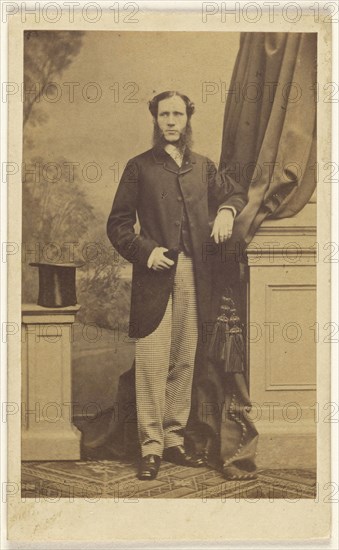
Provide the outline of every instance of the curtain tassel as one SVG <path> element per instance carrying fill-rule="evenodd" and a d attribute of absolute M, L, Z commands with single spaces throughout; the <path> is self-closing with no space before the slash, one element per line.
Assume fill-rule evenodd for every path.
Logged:
<path fill-rule="evenodd" d="M 225 373 L 244 372 L 245 368 L 244 361 L 245 353 L 245 349 L 241 323 L 233 300 L 229 297 L 223 296 L 219 315 L 214 325 L 209 347 L 209 359 L 221 365 Z"/>

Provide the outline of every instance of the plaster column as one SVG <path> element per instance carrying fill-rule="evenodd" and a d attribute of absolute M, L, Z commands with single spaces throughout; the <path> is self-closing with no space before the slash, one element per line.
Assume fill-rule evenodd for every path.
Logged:
<path fill-rule="evenodd" d="M 316 343 L 317 335 L 316 294 L 316 204 L 308 203 L 302 211 L 292 218 L 269 220 L 264 222 L 248 248 L 249 281 L 248 286 L 249 355 L 250 396 L 254 406 L 252 417 L 256 417 L 256 426 L 259 432 L 258 465 L 269 467 L 313 467 L 316 463 Z"/>
<path fill-rule="evenodd" d="M 60 308 L 48 308 L 32 304 L 24 304 L 22 310 L 22 460 L 75 460 L 80 459 L 80 444 L 81 432 L 72 424 L 71 363 L 72 326 L 80 305 Z"/>

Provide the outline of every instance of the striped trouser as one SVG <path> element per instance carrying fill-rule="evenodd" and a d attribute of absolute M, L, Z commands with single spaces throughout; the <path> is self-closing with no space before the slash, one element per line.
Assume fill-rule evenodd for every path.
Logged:
<path fill-rule="evenodd" d="M 198 328 L 196 294 L 192 260 L 183 253 L 179 253 L 173 288 L 163 319 L 155 331 L 148 336 L 136 341 L 136 392 L 138 431 L 142 455 L 155 454 L 162 456 L 164 448 L 183 444 L 183 433 L 186 426 L 190 410 L 193 373 L 198 334 Z"/>

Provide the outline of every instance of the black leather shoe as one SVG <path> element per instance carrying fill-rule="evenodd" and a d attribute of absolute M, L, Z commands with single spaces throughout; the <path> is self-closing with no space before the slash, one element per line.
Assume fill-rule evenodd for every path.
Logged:
<path fill-rule="evenodd" d="M 138 477 L 141 480 L 151 480 L 155 479 L 158 473 L 161 461 L 160 455 L 149 454 L 142 458 L 140 462 Z"/>
<path fill-rule="evenodd" d="M 191 467 L 201 467 L 205 465 L 205 462 L 201 456 L 191 455 L 187 454 L 183 446 L 175 446 L 164 449 L 163 459 L 166 461 L 179 465 Z"/>

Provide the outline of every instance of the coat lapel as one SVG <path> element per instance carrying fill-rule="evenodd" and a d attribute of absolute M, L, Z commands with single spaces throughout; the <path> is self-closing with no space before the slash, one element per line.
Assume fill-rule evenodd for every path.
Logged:
<path fill-rule="evenodd" d="M 179 172 L 181 174 L 188 172 L 193 169 L 193 165 L 196 163 L 196 159 L 194 154 L 187 146 L 184 153 L 182 165 Z"/>

